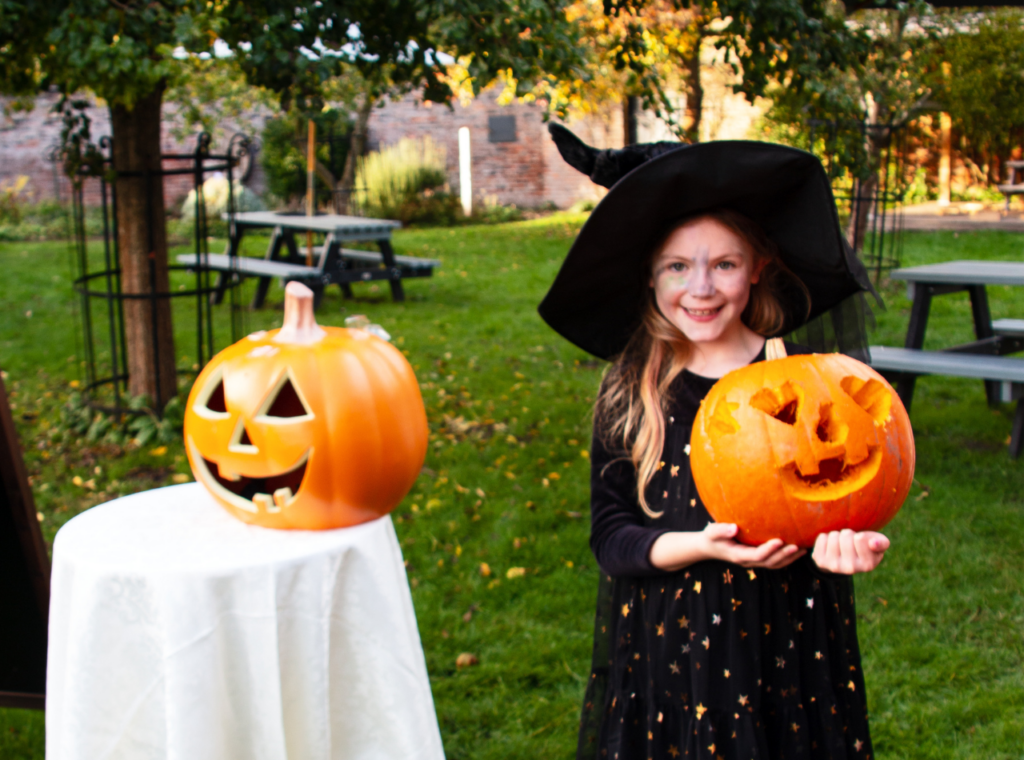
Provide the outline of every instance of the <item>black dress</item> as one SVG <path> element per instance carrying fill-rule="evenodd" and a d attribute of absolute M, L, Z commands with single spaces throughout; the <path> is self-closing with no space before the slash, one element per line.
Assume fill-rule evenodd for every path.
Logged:
<path fill-rule="evenodd" d="M 592 548 L 603 571 L 597 613 L 593 667 L 582 713 L 578 757 L 614 760 L 706 759 L 711 760 L 865 759 L 871 756 L 864 685 L 856 634 L 853 586 L 851 578 L 824 573 L 806 556 L 783 570 L 748 569 L 721 561 L 703 561 L 671 574 L 654 568 L 646 557 L 656 537 L 667 531 L 699 531 L 712 521 L 693 486 L 688 459 L 689 434 L 700 402 L 715 381 L 684 371 L 674 383 L 661 467 L 646 491 L 652 510 L 665 512 L 655 520 L 642 513 L 635 499 L 635 467 L 619 452 L 609 451 L 595 431 L 592 453 Z"/>

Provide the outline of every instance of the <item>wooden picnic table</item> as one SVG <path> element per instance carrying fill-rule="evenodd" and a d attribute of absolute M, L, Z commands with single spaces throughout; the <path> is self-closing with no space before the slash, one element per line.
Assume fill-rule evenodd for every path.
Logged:
<path fill-rule="evenodd" d="M 991 319 L 986 287 L 990 285 L 1024 286 L 1024 262 L 1007 262 L 960 260 L 894 270 L 889 276 L 907 282 L 907 295 L 913 304 L 903 349 L 871 346 L 871 365 L 892 379 L 905 406 L 910 409 L 917 375 L 938 374 L 984 379 L 989 405 L 1017 400 L 1018 404 L 1011 435 L 1010 454 L 1016 458 L 1024 445 L 1024 360 L 1007 356 L 1024 350 L 1024 319 Z M 937 351 L 924 351 L 923 347 L 931 302 L 934 296 L 966 291 L 970 295 L 975 341 Z"/>
<path fill-rule="evenodd" d="M 254 309 L 263 305 L 272 278 L 302 281 L 313 289 L 318 304 L 327 285 L 339 284 L 345 297 L 352 297 L 351 283 L 375 280 L 388 280 L 394 301 L 404 300 L 403 278 L 431 276 L 433 269 L 441 263 L 437 260 L 395 255 L 390 242 L 392 232 L 402 225 L 396 221 L 330 214 L 312 216 L 268 211 L 235 213 L 233 217 L 225 216 L 230 226 L 227 249 L 224 254 L 183 254 L 176 257 L 181 264 L 218 271 L 218 279 L 214 302 L 220 302 L 231 279 L 255 276 L 260 279 L 252 303 Z M 241 243 L 248 229 L 273 229 L 264 259 L 241 256 Z M 313 247 L 313 262 L 307 262 L 305 240 L 296 241 L 296 234 L 310 231 L 326 235 L 323 244 Z M 345 249 L 345 242 L 375 242 L 380 252 Z"/>

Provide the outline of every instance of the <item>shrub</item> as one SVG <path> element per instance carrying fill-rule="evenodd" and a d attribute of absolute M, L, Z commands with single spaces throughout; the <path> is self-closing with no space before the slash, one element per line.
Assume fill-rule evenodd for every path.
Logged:
<path fill-rule="evenodd" d="M 426 137 L 421 140 L 403 139 L 394 145 L 369 154 L 359 161 L 356 182 L 356 204 L 367 216 L 400 220 L 406 224 L 454 224 L 460 215 L 458 199 L 448 191 L 446 184 L 446 155 L 444 149 Z"/>
<path fill-rule="evenodd" d="M 294 114 L 267 121 L 261 136 L 260 160 L 266 173 L 270 193 L 286 202 L 297 202 L 305 198 L 307 178 L 306 155 L 304 148 L 308 126 L 306 118 Z M 316 150 L 317 159 L 339 180 L 342 174 L 349 148 L 352 123 L 347 113 L 338 109 L 330 109 L 314 116 L 317 143 Z M 318 177 L 315 184 L 316 201 L 318 206 L 329 205 L 333 200 L 333 190 Z"/>
<path fill-rule="evenodd" d="M 524 216 L 522 209 L 513 204 L 503 205 L 498 201 L 497 196 L 492 195 L 484 197 L 482 203 L 477 203 L 473 205 L 471 222 L 482 224 L 497 224 L 522 220 Z"/>
<path fill-rule="evenodd" d="M 203 197 L 206 215 L 209 222 L 220 219 L 222 214 L 228 211 L 229 191 L 229 183 L 225 176 L 215 176 L 206 180 L 203 184 Z M 241 181 L 235 180 L 233 188 L 235 211 L 253 211 L 264 210 L 265 206 L 260 198 L 254 192 L 242 185 Z M 194 220 L 196 201 L 196 193 L 193 189 L 188 194 L 181 207 L 181 219 L 191 224 Z"/>

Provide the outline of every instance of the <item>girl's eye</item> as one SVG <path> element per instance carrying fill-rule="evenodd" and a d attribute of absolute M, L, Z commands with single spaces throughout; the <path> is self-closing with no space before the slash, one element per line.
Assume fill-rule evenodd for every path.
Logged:
<path fill-rule="evenodd" d="M 727 270 L 735 268 L 737 266 L 733 262 L 727 261 L 723 261 L 718 264 L 718 268 Z"/>
<path fill-rule="evenodd" d="M 680 272 L 685 270 L 686 266 L 683 262 L 673 262 L 668 265 L 668 270 L 675 272 Z"/>

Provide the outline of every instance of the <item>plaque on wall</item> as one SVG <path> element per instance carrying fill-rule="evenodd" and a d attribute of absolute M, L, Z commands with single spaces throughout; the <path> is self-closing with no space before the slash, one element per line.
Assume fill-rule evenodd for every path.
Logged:
<path fill-rule="evenodd" d="M 489 130 L 489 142 L 493 143 L 510 142 L 517 142 L 516 127 L 516 117 L 513 115 L 502 115 L 500 116 L 489 116 L 488 122 Z"/>
<path fill-rule="evenodd" d="M 49 588 L 49 562 L 2 378 L 0 380 L 0 707 L 44 709 Z"/>

